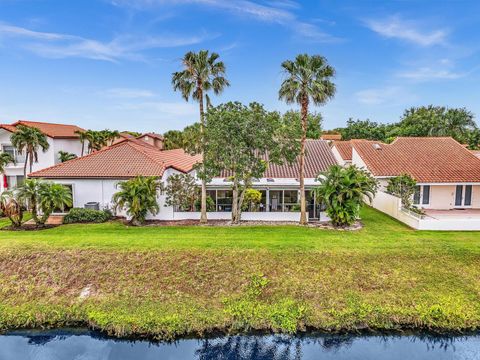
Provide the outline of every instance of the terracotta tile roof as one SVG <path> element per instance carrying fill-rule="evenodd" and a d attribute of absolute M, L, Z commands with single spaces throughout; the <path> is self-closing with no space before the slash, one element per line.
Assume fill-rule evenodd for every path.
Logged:
<path fill-rule="evenodd" d="M 161 134 L 153 133 L 145 133 L 137 137 L 137 139 L 140 139 L 146 136 L 147 136 L 161 140 L 165 139 L 164 138 Z"/>
<path fill-rule="evenodd" d="M 417 137 L 400 137 L 390 144 L 383 144 L 379 142 L 356 140 L 352 141 L 352 146 L 360 156 L 374 176 L 384 177 L 397 176 L 405 173 L 410 175 L 419 183 L 445 183 L 480 182 L 480 160 L 466 148 L 450 137 L 429 137 L 425 138 Z"/>
<path fill-rule="evenodd" d="M 322 134 L 321 137 L 322 140 L 331 140 L 338 141 L 342 139 L 342 138 L 341 134 Z"/>
<path fill-rule="evenodd" d="M 154 147 L 139 140 L 133 139 L 128 139 L 94 153 L 29 174 L 29 177 L 56 178 L 107 178 L 111 179 L 124 178 L 129 178 L 140 175 L 147 176 L 162 176 L 165 170 L 171 167 L 184 172 L 190 171 L 196 163 L 200 160 L 200 156 L 192 156 L 185 153 L 182 149 L 161 151 Z"/>
<path fill-rule="evenodd" d="M 46 135 L 52 138 L 77 138 L 80 136 L 74 132 L 77 131 L 85 131 L 85 130 L 75 125 L 61 124 L 50 123 L 29 121 L 24 120 L 20 120 L 10 125 L 4 124 L 0 125 L 0 127 L 8 131 L 12 132 L 16 132 L 16 126 L 21 125 L 38 128 L 41 131 Z"/>
<path fill-rule="evenodd" d="M 480 150 L 470 150 L 476 157 L 480 158 Z"/>
<path fill-rule="evenodd" d="M 327 141 L 323 140 L 310 140 L 312 139 L 306 141 L 305 172 L 305 178 L 315 178 L 322 172 L 326 171 L 331 166 L 337 164 L 329 145 Z M 290 165 L 286 164 L 282 165 L 270 164 L 269 165 L 264 175 L 264 178 L 286 178 L 299 179 L 299 162 L 297 157 L 297 161 Z M 228 177 L 228 172 L 223 172 L 220 177 Z"/>
<path fill-rule="evenodd" d="M 334 141 L 332 147 L 335 147 L 338 151 L 343 160 L 347 161 L 351 161 L 352 159 L 352 146 L 350 141 Z"/>

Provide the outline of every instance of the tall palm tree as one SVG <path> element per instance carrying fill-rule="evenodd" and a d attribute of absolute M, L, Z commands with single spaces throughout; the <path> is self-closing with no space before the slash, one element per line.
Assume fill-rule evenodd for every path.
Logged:
<path fill-rule="evenodd" d="M 16 130 L 11 136 L 11 140 L 12 144 L 19 152 L 23 152 L 25 150 L 26 155 L 25 159 L 24 170 L 24 178 L 27 174 L 27 162 L 29 162 L 29 167 L 31 173 L 32 171 L 33 162 L 38 162 L 38 150 L 41 148 L 44 153 L 48 150 L 49 146 L 46 135 L 36 128 L 32 127 L 28 127 L 23 125 L 18 125 Z"/>
<path fill-rule="evenodd" d="M 76 134 L 79 136 L 79 141 L 80 141 L 82 145 L 81 156 L 85 155 L 84 154 L 85 146 L 85 142 L 89 141 L 88 140 L 88 136 L 86 131 L 76 130 L 75 133 Z"/>
<path fill-rule="evenodd" d="M 205 96 L 210 89 L 216 94 L 220 94 L 224 89 L 230 85 L 225 76 L 226 72 L 226 67 L 222 61 L 218 61 L 219 57 L 218 53 L 211 53 L 207 50 L 202 50 L 197 53 L 193 52 L 189 52 L 185 54 L 182 60 L 183 70 L 172 74 L 172 84 L 175 91 L 180 91 L 184 99 L 188 101 L 190 97 L 199 103 L 200 121 L 200 145 L 201 153 L 204 154 L 205 142 L 204 129 L 205 125 L 204 102 Z M 207 197 L 205 176 L 202 176 L 201 195 L 201 216 L 200 223 L 207 223 L 207 213 L 206 201 Z M 206 171 L 202 164 L 201 172 Z"/>
<path fill-rule="evenodd" d="M 300 184 L 300 199 L 301 213 L 300 224 L 307 224 L 305 188 L 304 183 L 305 153 L 305 146 L 307 130 L 308 109 L 310 101 L 315 105 L 322 105 L 335 95 L 336 86 L 331 80 L 335 74 L 334 68 L 330 66 L 325 58 L 319 55 L 299 54 L 294 61 L 288 60 L 283 62 L 281 65 L 286 77 L 282 83 L 279 92 L 279 99 L 287 101 L 287 104 L 296 103 L 301 106 L 301 121 L 302 133 L 300 151 L 300 172 L 299 176 Z"/>
<path fill-rule="evenodd" d="M 9 163 L 13 163 L 15 162 L 14 159 L 11 154 L 5 152 L 1 152 L 3 153 L 0 153 L 0 173 L 3 173 L 5 170 L 5 165 L 6 167 Z"/>

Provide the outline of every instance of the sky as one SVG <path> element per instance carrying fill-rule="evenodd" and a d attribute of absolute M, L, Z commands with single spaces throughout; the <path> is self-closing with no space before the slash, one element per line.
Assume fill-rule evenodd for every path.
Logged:
<path fill-rule="evenodd" d="M 480 117 L 480 2 L 456 0 L 391 1 L 335 0 L 302 1 L 288 0 L 55 0 L 0 0 L 0 123 L 10 123 L 18 119 L 75 124 L 84 128 L 163 132 L 172 129 L 179 129 L 198 120 L 198 104 L 184 101 L 171 85 L 171 73 L 181 70 L 181 58 L 186 52 L 204 49 L 217 52 L 226 65 L 230 86 L 219 96 L 212 96 L 213 105 L 228 101 L 261 102 L 270 110 L 284 111 L 298 108 L 278 100 L 278 90 L 284 77 L 281 68 L 282 61 L 294 58 L 298 53 L 321 54 L 336 70 L 335 82 L 337 89 L 334 99 L 322 106 L 310 108 L 323 114 L 325 130 L 343 126 L 349 118 L 370 120 L 383 123 L 397 121 L 408 107 L 433 104 L 451 107 L 465 107 Z"/>

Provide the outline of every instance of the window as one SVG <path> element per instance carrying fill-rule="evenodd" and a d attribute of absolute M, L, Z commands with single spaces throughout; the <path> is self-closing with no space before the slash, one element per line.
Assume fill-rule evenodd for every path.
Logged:
<path fill-rule="evenodd" d="M 455 206 L 459 207 L 466 206 L 471 206 L 472 202 L 472 185 L 458 185 L 456 186 L 455 199 Z"/>
<path fill-rule="evenodd" d="M 269 199 L 270 211 L 273 212 L 282 212 L 283 210 L 283 191 L 281 190 L 270 190 L 269 193 Z"/>
<path fill-rule="evenodd" d="M 465 194 L 464 205 L 467 206 L 471 206 L 472 200 L 472 185 L 466 185 L 465 188 Z"/>
<path fill-rule="evenodd" d="M 284 190 L 284 211 L 287 212 L 292 211 L 296 211 L 297 206 L 298 202 L 298 191 L 296 190 Z"/>
<path fill-rule="evenodd" d="M 22 185 L 24 181 L 24 177 L 23 175 L 19 175 L 15 176 L 15 175 L 13 176 L 7 176 L 7 178 L 8 188 L 11 189 Z"/>
<path fill-rule="evenodd" d="M 424 185 L 423 187 L 422 204 L 424 205 L 428 205 L 430 202 L 430 185 Z"/>
<path fill-rule="evenodd" d="M 416 206 L 417 205 L 420 203 L 420 196 L 421 190 L 421 186 L 416 186 L 414 196 L 413 202 Z"/>
<path fill-rule="evenodd" d="M 217 190 L 217 211 L 222 212 L 228 212 L 232 211 L 233 194 L 231 190 Z"/>
<path fill-rule="evenodd" d="M 2 148 L 3 152 L 8 153 L 12 156 L 16 163 L 24 163 L 25 161 L 25 156 L 21 153 L 14 147 L 10 145 L 3 145 Z"/>
<path fill-rule="evenodd" d="M 430 185 L 426 185 L 420 186 L 422 185 L 417 185 L 415 189 L 415 192 L 413 198 L 413 204 L 416 205 L 420 205 L 420 204 L 424 205 L 428 205 L 430 202 Z"/>

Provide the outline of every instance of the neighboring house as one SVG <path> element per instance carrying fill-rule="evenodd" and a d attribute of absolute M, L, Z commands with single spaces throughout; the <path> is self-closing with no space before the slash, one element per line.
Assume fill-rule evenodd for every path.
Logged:
<path fill-rule="evenodd" d="M 165 149 L 164 148 L 164 138 L 162 135 L 154 133 L 146 133 L 137 137 L 137 139 L 147 142 L 147 143 L 156 147 L 161 150 Z"/>
<path fill-rule="evenodd" d="M 338 141 L 342 140 L 342 135 L 339 133 L 323 133 L 320 139 L 323 140 L 330 142 L 334 141 Z"/>
<path fill-rule="evenodd" d="M 201 160 L 201 156 L 191 156 L 181 149 L 169 150 L 160 150 L 140 139 L 126 139 L 119 143 L 86 156 L 30 174 L 30 177 L 49 179 L 71 187 L 75 207 L 83 207 L 88 202 L 98 202 L 101 208 L 112 208 L 112 196 L 117 191 L 116 186 L 119 182 L 139 175 L 148 176 L 159 176 L 164 183 L 170 175 L 176 173 L 189 173 L 195 176 L 194 165 Z M 271 164 L 267 170 L 264 177 L 254 182 L 253 188 L 260 190 L 262 194 L 262 203 L 257 212 L 243 212 L 242 218 L 246 220 L 299 221 L 299 170 L 298 163 L 280 166 Z M 307 140 L 305 168 L 307 190 L 316 185 L 315 179 L 321 171 L 325 171 L 336 162 L 327 143 L 321 140 Z M 224 177 L 214 179 L 206 187 L 215 204 L 215 211 L 209 212 L 208 219 L 230 219 L 232 199 L 231 183 Z M 159 194 L 160 213 L 154 218 L 165 220 L 199 219 L 199 212 L 180 212 L 172 207 L 165 207 L 165 194 Z M 321 203 L 307 192 L 309 214 L 311 219 L 321 218 Z"/>
<path fill-rule="evenodd" d="M 378 142 L 355 140 L 350 142 L 352 149 L 352 164 L 368 169 L 380 182 L 381 187 L 375 201 L 374 206 L 392 215 L 391 211 L 398 211 L 395 207 L 388 204 L 391 200 L 391 195 L 385 193 L 386 188 L 389 178 L 404 174 L 408 174 L 417 181 L 417 189 L 412 200 L 415 206 L 424 210 L 426 215 L 420 218 L 425 221 L 419 223 L 413 227 L 452 230 L 475 230 L 480 229 L 480 159 L 462 145 L 450 137 L 400 137 L 390 144 L 385 144 Z M 435 223 L 430 220 L 442 220 L 445 226 Z M 455 223 L 446 221 L 453 219 L 463 220 Z"/>
<path fill-rule="evenodd" d="M 22 182 L 24 178 L 25 153 L 20 153 L 12 146 L 10 138 L 15 131 L 17 126 L 21 125 L 38 128 L 47 136 L 47 140 L 49 144 L 49 149 L 45 152 L 38 150 L 38 162 L 34 162 L 32 169 L 35 171 L 52 166 L 59 162 L 59 151 L 64 151 L 80 156 L 82 146 L 75 131 L 85 131 L 74 125 L 47 123 L 20 120 L 12 124 L 0 124 L 0 141 L 1 151 L 10 153 L 15 160 L 15 164 L 10 164 L 6 166 L 0 186 L 0 191 L 16 186 Z"/>

